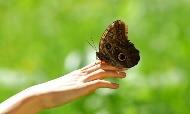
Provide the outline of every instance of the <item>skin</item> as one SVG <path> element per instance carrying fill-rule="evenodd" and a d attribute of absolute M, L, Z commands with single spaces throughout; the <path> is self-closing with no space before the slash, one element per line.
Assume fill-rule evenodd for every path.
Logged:
<path fill-rule="evenodd" d="M 40 84 L 30 87 L 17 94 L 0 104 L 0 114 L 35 114 L 45 109 L 56 107 L 70 102 L 82 96 L 88 95 L 89 94 L 93 92 L 99 88 L 105 88 L 116 89 L 120 86 L 118 84 L 114 83 L 104 80 L 106 78 L 122 78 L 126 77 L 126 73 L 123 71 L 127 69 L 116 68 L 109 65 L 104 62 L 98 61 L 96 61 L 96 62 L 78 70 L 76 70 L 68 74 L 53 80 Z"/>

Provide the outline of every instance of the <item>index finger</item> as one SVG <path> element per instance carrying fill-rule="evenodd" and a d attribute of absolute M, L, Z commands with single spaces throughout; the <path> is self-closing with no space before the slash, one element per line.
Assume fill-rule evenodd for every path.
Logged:
<path fill-rule="evenodd" d="M 118 68 L 110 65 L 102 61 L 98 61 L 98 62 L 92 65 L 90 65 L 81 69 L 82 72 L 85 73 L 89 74 L 90 73 L 94 72 L 99 69 L 108 70 L 113 70 L 122 71 L 126 70 L 122 68 Z"/>

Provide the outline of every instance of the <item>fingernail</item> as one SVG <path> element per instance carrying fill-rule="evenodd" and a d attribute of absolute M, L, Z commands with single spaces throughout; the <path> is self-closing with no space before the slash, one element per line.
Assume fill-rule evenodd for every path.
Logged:
<path fill-rule="evenodd" d="M 125 78 L 126 76 L 127 75 L 122 75 L 121 78 Z"/>
<path fill-rule="evenodd" d="M 114 90 L 115 88 L 116 90 L 119 86 L 119 84 L 113 83 Z"/>
<path fill-rule="evenodd" d="M 118 72 L 118 74 L 122 77 L 126 77 L 126 73 L 124 72 Z"/>

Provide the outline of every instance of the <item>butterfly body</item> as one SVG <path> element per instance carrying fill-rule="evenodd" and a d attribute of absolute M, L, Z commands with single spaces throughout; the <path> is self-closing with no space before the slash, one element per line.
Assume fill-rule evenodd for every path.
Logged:
<path fill-rule="evenodd" d="M 116 20 L 108 27 L 102 36 L 102 37 L 99 44 L 99 52 L 96 53 L 96 54 L 99 59 L 104 61 L 112 65 L 112 66 L 126 68 L 130 68 L 136 65 L 140 59 L 139 52 L 134 46 L 128 39 L 128 29 L 124 22 L 120 21 L 121 20 Z"/>

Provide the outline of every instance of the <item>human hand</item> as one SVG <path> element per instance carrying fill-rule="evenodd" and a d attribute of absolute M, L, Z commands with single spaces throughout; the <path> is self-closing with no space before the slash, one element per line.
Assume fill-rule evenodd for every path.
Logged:
<path fill-rule="evenodd" d="M 114 83 L 104 80 L 106 78 L 124 78 L 126 75 L 124 71 L 126 69 L 121 69 L 113 67 L 105 63 L 100 61 L 96 61 L 96 63 L 91 64 L 81 69 L 72 72 L 68 74 L 53 80 L 40 84 L 30 87 L 15 95 L 0 104 L 0 114 L 25 114 L 23 113 L 31 114 L 35 114 L 40 111 L 44 109 L 51 108 L 61 105 L 63 105 L 76 99 L 82 96 L 84 96 L 95 91 L 96 89 L 101 88 L 107 88 L 116 89 L 120 86 L 118 84 Z"/>
<path fill-rule="evenodd" d="M 95 91 L 96 89 L 101 88 L 109 88 L 114 89 L 118 88 L 119 84 L 113 83 L 102 79 L 109 78 L 123 78 L 127 75 L 126 74 L 123 70 L 125 69 L 121 69 L 113 67 L 105 63 L 100 61 L 96 61 L 96 63 L 91 64 L 81 69 L 72 72 L 66 75 L 61 77 L 33 87 L 33 90 L 39 92 L 43 105 L 42 103 L 43 108 L 51 108 L 59 105 L 63 105 L 69 102 L 82 96 L 84 96 Z"/>

